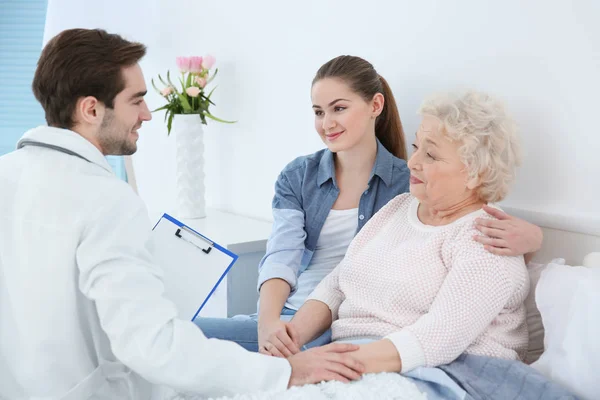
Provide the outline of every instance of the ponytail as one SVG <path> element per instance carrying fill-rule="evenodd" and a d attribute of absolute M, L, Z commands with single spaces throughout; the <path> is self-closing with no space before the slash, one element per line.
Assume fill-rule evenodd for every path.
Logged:
<path fill-rule="evenodd" d="M 384 104 L 382 112 L 378 117 L 376 121 L 375 130 L 376 136 L 385 148 L 397 157 L 406 160 L 407 154 L 405 142 L 405 137 L 400 117 L 395 100 L 394 96 L 386 80 L 379 74 L 379 79 L 381 83 L 384 100 Z"/>

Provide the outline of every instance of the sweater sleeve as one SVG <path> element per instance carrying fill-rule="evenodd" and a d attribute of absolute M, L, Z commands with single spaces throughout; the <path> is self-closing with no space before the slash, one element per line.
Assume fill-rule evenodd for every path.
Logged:
<path fill-rule="evenodd" d="M 520 268 L 525 268 L 522 257 L 506 257 L 494 255 L 488 252 L 479 244 L 471 239 L 470 231 L 463 233 L 464 239 L 454 244 L 448 273 L 428 312 L 411 325 L 386 337 L 393 342 L 402 360 L 402 371 L 405 372 L 420 366 L 436 366 L 452 362 L 470 346 L 487 328 L 502 311 L 515 289 L 515 276 Z"/>
<path fill-rule="evenodd" d="M 339 279 L 340 269 L 343 268 L 345 258 L 335 269 L 322 280 L 312 293 L 308 296 L 307 300 L 317 300 L 326 304 L 332 312 L 332 321 L 338 320 L 338 314 L 339 308 L 345 297 L 344 293 L 340 290 L 339 283 Z"/>

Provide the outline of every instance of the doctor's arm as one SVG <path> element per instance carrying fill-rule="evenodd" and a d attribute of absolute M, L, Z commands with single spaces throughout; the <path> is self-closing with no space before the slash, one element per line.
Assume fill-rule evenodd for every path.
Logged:
<path fill-rule="evenodd" d="M 134 193 L 127 193 L 123 190 L 108 197 L 105 207 L 99 210 L 82 233 L 76 256 L 79 272 L 79 288 L 84 295 L 95 303 L 101 327 L 109 338 L 112 351 L 121 362 L 151 382 L 170 386 L 176 389 L 210 395 L 219 395 L 266 390 L 284 390 L 290 381 L 291 368 L 287 361 L 273 359 L 254 353 L 247 352 L 235 343 L 213 339 L 207 339 L 192 322 L 179 319 L 175 305 L 163 296 L 164 292 L 161 269 L 154 264 L 147 246 L 150 232 L 150 224 L 144 206 Z"/>

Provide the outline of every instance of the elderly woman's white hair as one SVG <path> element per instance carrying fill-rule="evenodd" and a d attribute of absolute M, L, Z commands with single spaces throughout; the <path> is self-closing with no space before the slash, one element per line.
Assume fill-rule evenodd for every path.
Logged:
<path fill-rule="evenodd" d="M 496 202 L 501 200 L 507 195 L 510 185 L 515 178 L 516 168 L 520 163 L 520 150 L 516 133 L 516 124 L 509 116 L 501 102 L 484 93 L 470 91 L 460 95 L 435 95 L 425 100 L 419 110 L 419 115 L 436 117 L 440 122 L 440 132 L 446 135 L 452 140 L 456 140 L 463 144 L 459 148 L 459 154 L 466 167 L 470 179 L 479 177 L 482 185 L 477 189 L 481 199 L 488 202 Z"/>

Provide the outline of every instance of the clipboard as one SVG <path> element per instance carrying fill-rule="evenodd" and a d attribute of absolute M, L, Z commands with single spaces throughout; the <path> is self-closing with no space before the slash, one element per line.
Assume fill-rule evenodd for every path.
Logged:
<path fill-rule="evenodd" d="M 216 301 L 211 302 L 220 285 L 238 258 L 238 256 L 168 214 L 164 214 L 153 228 L 150 238 L 151 250 L 157 262 L 164 270 L 163 279 L 165 290 L 165 297 L 174 302 L 182 319 L 194 320 L 198 315 L 214 317 L 218 316 L 227 317 L 227 301 L 226 294 L 219 296 L 220 304 Z"/>

